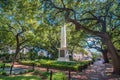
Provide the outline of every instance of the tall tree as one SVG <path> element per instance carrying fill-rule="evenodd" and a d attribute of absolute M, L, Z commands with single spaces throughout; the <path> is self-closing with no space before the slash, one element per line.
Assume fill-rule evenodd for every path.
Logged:
<path fill-rule="evenodd" d="M 3 29 L 5 30 L 2 30 L 12 34 L 13 36 L 13 38 L 15 42 L 15 50 L 16 50 L 14 55 L 10 71 L 10 75 L 12 73 L 12 69 L 14 65 L 16 58 L 21 49 L 25 47 L 23 46 L 26 46 L 25 42 L 26 44 L 26 42 L 31 40 L 30 39 L 29 37 L 26 37 L 26 33 L 29 34 L 30 30 L 33 26 L 33 25 L 37 24 L 37 21 L 35 19 L 36 15 L 35 17 L 34 13 L 37 12 L 37 8 L 36 7 L 40 6 L 36 3 L 29 0 L 25 1 L 19 0 L 15 1 L 11 0 L 8 1 L 8 0 L 3 1 L 5 0 L 1 1 L 0 2 L 1 13 L 3 16 L 2 20 L 1 22 L 4 28 Z M 31 31 L 32 33 L 32 30 Z"/>
<path fill-rule="evenodd" d="M 111 19 L 111 15 L 113 16 L 112 19 L 113 20 L 111 24 L 114 24 L 116 22 L 119 22 L 119 19 L 116 20 L 116 16 L 111 13 L 115 11 L 116 11 L 115 15 L 120 7 L 119 4 L 120 3 L 119 0 L 113 1 L 115 0 L 103 0 L 99 1 L 89 0 L 88 1 L 78 0 L 74 1 L 70 0 L 65 1 L 63 0 L 56 0 L 58 1 L 50 0 L 41 0 L 41 4 L 42 3 L 44 7 L 43 6 L 44 11 L 50 11 L 49 15 L 50 15 L 51 20 L 55 20 L 55 22 L 59 21 L 58 18 L 61 17 L 61 20 L 73 23 L 75 26 L 76 30 L 80 30 L 80 29 L 92 35 L 98 36 L 99 37 L 103 40 L 105 45 L 106 45 L 108 50 L 112 57 L 114 72 L 116 73 L 120 73 L 120 62 L 119 64 L 120 59 L 118 55 L 114 45 L 113 44 L 109 33 L 109 29 L 114 28 L 114 25 L 109 25 L 109 20 Z M 120 23 L 116 23 L 118 24 Z M 117 27 L 119 27 L 118 25 Z M 116 9 L 113 9 L 114 8 Z"/>

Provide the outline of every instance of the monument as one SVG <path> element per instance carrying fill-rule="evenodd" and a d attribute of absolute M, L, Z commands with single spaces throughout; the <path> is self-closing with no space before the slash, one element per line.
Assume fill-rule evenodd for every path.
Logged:
<path fill-rule="evenodd" d="M 69 61 L 69 56 L 66 44 L 66 27 L 65 24 L 62 28 L 61 26 L 61 45 L 59 49 L 58 47 L 59 52 L 58 59 L 58 61 Z"/>

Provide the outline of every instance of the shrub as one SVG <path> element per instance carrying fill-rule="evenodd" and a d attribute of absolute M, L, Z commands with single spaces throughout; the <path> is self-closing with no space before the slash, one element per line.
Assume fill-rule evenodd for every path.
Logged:
<path fill-rule="evenodd" d="M 6 75 L 6 72 L 4 70 L 0 70 L 0 75 Z"/>
<path fill-rule="evenodd" d="M 20 64 L 32 66 L 34 62 L 32 61 L 26 60 L 28 61 L 21 61 L 19 62 Z"/>
<path fill-rule="evenodd" d="M 5 66 L 6 67 L 10 67 L 12 65 L 10 63 L 6 63 Z"/>
<path fill-rule="evenodd" d="M 12 66 L 8 63 L 4 63 L 0 63 L 0 68 L 3 68 L 4 66 L 4 64 L 5 64 L 5 67 L 9 67 Z"/>
<path fill-rule="evenodd" d="M 46 60 L 40 59 L 42 60 L 30 61 L 22 61 L 19 63 L 26 65 L 32 65 L 34 62 L 35 66 L 37 66 L 47 68 L 59 69 L 64 70 L 78 71 L 79 70 L 80 70 L 80 72 L 83 67 L 86 67 L 86 69 L 88 65 L 89 67 L 90 61 L 86 61 L 76 62 L 65 62 L 50 60 Z M 80 68 L 81 68 L 81 69 L 80 69 Z"/>

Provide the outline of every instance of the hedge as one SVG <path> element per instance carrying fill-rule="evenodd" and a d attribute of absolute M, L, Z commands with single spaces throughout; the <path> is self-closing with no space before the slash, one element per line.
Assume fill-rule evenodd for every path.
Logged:
<path fill-rule="evenodd" d="M 1 63 L 0 61 L 0 68 L 3 68 L 5 64 L 5 67 L 10 67 L 10 64 L 8 63 Z"/>
<path fill-rule="evenodd" d="M 87 67 L 90 63 L 92 61 L 88 61 L 74 62 L 64 62 L 52 60 L 46 60 L 40 59 L 42 60 L 30 61 L 31 60 L 25 61 L 20 61 L 20 64 L 29 65 L 33 65 L 34 63 L 35 66 L 47 68 L 57 69 L 64 70 L 78 71 L 79 71 L 79 70 L 87 68 Z"/>

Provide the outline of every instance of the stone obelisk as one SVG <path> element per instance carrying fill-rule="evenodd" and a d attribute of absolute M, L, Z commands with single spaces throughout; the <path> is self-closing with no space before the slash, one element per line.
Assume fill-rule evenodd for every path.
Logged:
<path fill-rule="evenodd" d="M 66 48 L 66 27 L 65 26 L 61 28 L 61 48 Z"/>
<path fill-rule="evenodd" d="M 58 47 L 59 52 L 58 59 L 58 61 L 69 61 L 69 57 L 66 44 L 66 27 L 65 24 L 62 28 L 61 26 L 61 45 L 59 49 Z"/>

